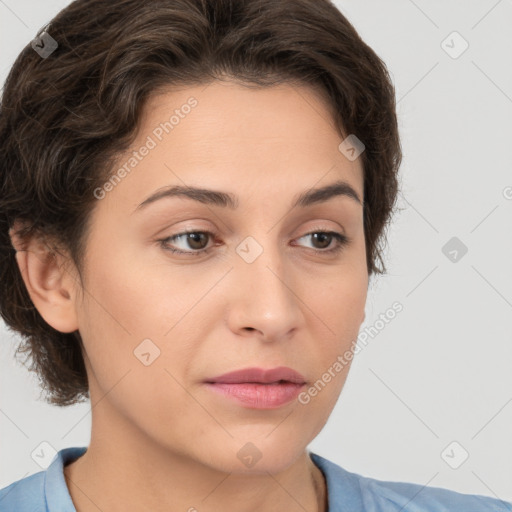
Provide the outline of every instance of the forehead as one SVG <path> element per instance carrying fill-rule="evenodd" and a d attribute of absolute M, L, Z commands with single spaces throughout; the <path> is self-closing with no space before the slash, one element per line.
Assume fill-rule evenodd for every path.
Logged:
<path fill-rule="evenodd" d="M 231 154 L 247 152 L 253 149 L 264 157 L 265 148 L 257 144 L 262 141 L 284 153 L 294 151 L 298 154 L 313 150 L 321 151 L 330 146 L 331 153 L 336 151 L 341 138 L 335 127 L 331 108 L 317 90 L 304 86 L 286 84 L 270 87 L 249 87 L 233 82 L 215 81 L 206 85 L 159 91 L 148 100 L 140 120 L 139 141 L 149 134 L 155 135 L 159 144 L 190 149 L 199 156 L 204 146 L 213 145 L 221 150 L 228 148 Z"/>
<path fill-rule="evenodd" d="M 363 173 L 360 160 L 350 161 L 337 149 L 342 139 L 335 126 L 330 107 L 318 92 L 305 86 L 287 85 L 259 88 L 249 88 L 236 83 L 216 81 L 206 85 L 176 88 L 163 90 L 149 98 L 141 116 L 136 138 L 128 151 L 119 157 L 112 171 L 124 168 L 123 177 L 106 198 L 108 202 L 115 198 L 133 209 L 148 195 L 160 187 L 173 184 L 207 187 L 250 195 L 258 194 L 258 190 L 267 196 L 273 189 L 282 196 L 294 195 L 309 188 L 343 178 L 363 197 Z"/>

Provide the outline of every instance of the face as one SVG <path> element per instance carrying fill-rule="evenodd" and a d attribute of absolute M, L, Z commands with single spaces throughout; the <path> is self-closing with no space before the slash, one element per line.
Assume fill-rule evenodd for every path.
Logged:
<path fill-rule="evenodd" d="M 246 471 L 239 454 L 262 455 L 252 471 L 277 471 L 289 465 L 322 429 L 344 385 L 350 362 L 337 371 L 335 363 L 352 346 L 363 320 L 368 283 L 363 217 L 363 172 L 360 160 L 350 161 L 337 149 L 341 141 L 327 107 L 313 90 L 288 85 L 252 90 L 231 82 L 213 84 L 170 91 L 152 97 L 145 109 L 136 141 L 118 161 L 119 177 L 99 190 L 86 247 L 83 301 L 76 299 L 76 318 L 85 348 L 92 403 L 104 397 L 93 409 L 93 419 L 115 443 L 120 433 L 109 426 L 114 418 L 157 446 L 223 471 Z M 301 374 L 305 384 L 244 385 L 210 384 L 204 382 L 237 369 L 288 367 Z M 177 185 L 229 194 L 226 202 L 203 191 L 192 196 L 162 194 Z M 342 181 L 336 192 L 294 204 L 304 194 Z"/>

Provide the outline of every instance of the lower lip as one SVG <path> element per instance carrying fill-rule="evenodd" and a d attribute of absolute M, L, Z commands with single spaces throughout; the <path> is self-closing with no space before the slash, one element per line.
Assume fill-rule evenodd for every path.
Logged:
<path fill-rule="evenodd" d="M 288 382 L 283 383 L 264 384 L 252 383 L 207 383 L 207 386 L 214 391 L 236 400 L 243 405 L 253 408 L 260 409 L 272 409 L 277 408 L 295 399 L 304 385 Z"/>

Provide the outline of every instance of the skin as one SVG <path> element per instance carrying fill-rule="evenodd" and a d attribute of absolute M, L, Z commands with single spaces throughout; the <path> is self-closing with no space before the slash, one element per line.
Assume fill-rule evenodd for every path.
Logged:
<path fill-rule="evenodd" d="M 312 386 L 354 342 L 363 319 L 368 286 L 362 205 L 344 194 L 305 208 L 290 208 L 297 194 L 344 179 L 363 199 L 363 171 L 360 158 L 350 162 L 337 148 L 343 137 L 336 131 L 328 105 L 310 88 L 287 85 L 252 90 L 229 80 L 207 85 L 169 90 L 151 98 L 145 109 L 133 150 L 140 148 L 155 128 L 193 95 L 199 104 L 115 187 L 96 203 L 87 242 L 83 290 L 72 263 L 63 254 L 52 260 L 45 257 L 47 245 L 35 237 L 25 245 L 11 232 L 20 269 L 34 304 L 48 324 L 65 333 L 79 329 L 84 345 L 92 408 L 92 433 L 88 452 L 65 468 L 66 481 L 77 511 L 238 511 L 326 511 L 326 489 L 323 474 L 313 463 L 305 449 L 325 425 L 346 381 L 349 364 L 305 406 L 296 400 L 276 409 L 253 409 L 209 391 L 202 380 L 244 367 L 288 366 L 300 372 Z M 236 211 L 179 197 L 162 199 L 135 212 L 137 206 L 160 187 L 185 184 L 229 192 L 239 197 Z M 173 255 L 157 241 L 187 230 L 216 232 L 216 236 L 192 245 L 184 236 L 167 244 L 190 253 L 208 245 L 210 252 L 197 256 Z M 314 253 L 336 245 L 307 234 L 324 230 L 344 233 L 350 240 L 337 254 Z M 249 264 L 234 250 L 249 235 L 264 249 L 254 262 Z M 157 345 L 161 354 L 147 367 L 133 354 L 144 338 Z M 236 455 L 250 441 L 263 457 L 249 469 Z M 118 161 L 121 166 L 130 155 L 121 155 Z"/>

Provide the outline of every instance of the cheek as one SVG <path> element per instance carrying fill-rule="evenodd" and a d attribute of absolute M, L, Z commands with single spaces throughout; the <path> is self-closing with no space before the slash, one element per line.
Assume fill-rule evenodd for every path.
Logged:
<path fill-rule="evenodd" d="M 127 379 L 147 390 L 150 396 L 155 396 L 173 382 L 165 368 L 174 373 L 177 368 L 181 374 L 188 368 L 196 347 L 194 332 L 207 321 L 206 317 L 197 318 L 193 310 L 194 305 L 211 285 L 200 279 L 184 276 L 176 272 L 171 275 L 167 264 L 137 261 L 134 256 L 125 252 L 123 257 L 114 259 L 112 249 L 96 253 L 96 258 L 89 264 L 84 303 L 79 310 L 79 327 L 94 374 L 104 393 L 129 371 Z M 181 381 L 181 375 L 175 375 Z"/>
<path fill-rule="evenodd" d="M 166 274 L 167 267 L 159 263 L 144 261 L 135 254 L 125 251 L 102 250 L 97 252 L 97 257 L 90 263 L 86 298 L 88 303 L 86 315 L 105 332 L 109 332 L 112 341 L 126 339 L 130 345 L 147 338 L 162 338 L 173 326 L 191 304 L 193 299 L 187 300 L 187 296 L 191 295 L 190 288 L 179 280 Z M 114 257 L 114 252 L 124 254 L 120 257 Z"/>
<path fill-rule="evenodd" d="M 88 371 L 91 376 L 90 385 L 97 398 L 108 394 L 108 399 L 100 402 L 107 410 L 112 405 L 134 424 L 143 424 L 147 430 L 154 429 L 156 433 L 162 424 L 175 438 L 183 434 L 175 427 L 177 411 L 188 418 L 190 414 L 201 415 L 201 411 L 180 384 L 184 381 L 183 373 L 187 371 L 195 349 L 192 343 L 176 343 L 176 337 L 187 338 L 187 329 L 185 322 L 171 329 L 183 315 L 182 308 L 175 304 L 165 295 L 167 302 L 159 302 L 156 298 L 161 290 L 147 285 L 141 277 L 125 272 L 120 265 L 109 268 L 104 264 L 90 281 L 88 291 L 80 315 L 80 329 L 89 360 Z"/>
<path fill-rule="evenodd" d="M 313 281 L 309 283 L 306 297 L 310 297 L 311 304 L 319 315 L 328 325 L 335 335 L 344 337 L 348 334 L 358 330 L 363 318 L 368 288 L 368 275 L 364 256 L 356 262 L 349 261 L 345 264 L 339 266 L 327 279 L 317 280 L 316 288 Z M 322 284 L 322 289 L 317 285 Z"/>
<path fill-rule="evenodd" d="M 314 287 L 314 283 L 310 283 L 306 291 L 312 313 L 312 318 L 317 317 L 313 322 L 318 328 L 316 333 L 312 333 L 312 338 L 315 342 L 318 359 L 317 367 L 321 372 L 326 371 L 348 350 L 352 350 L 356 342 L 364 316 L 368 286 L 368 276 L 364 252 L 356 258 L 339 267 L 336 273 L 332 275 L 328 285 L 324 285 L 322 289 Z M 352 362 L 344 358 L 343 371 L 335 372 L 337 376 L 332 388 L 336 387 L 340 389 Z"/>

